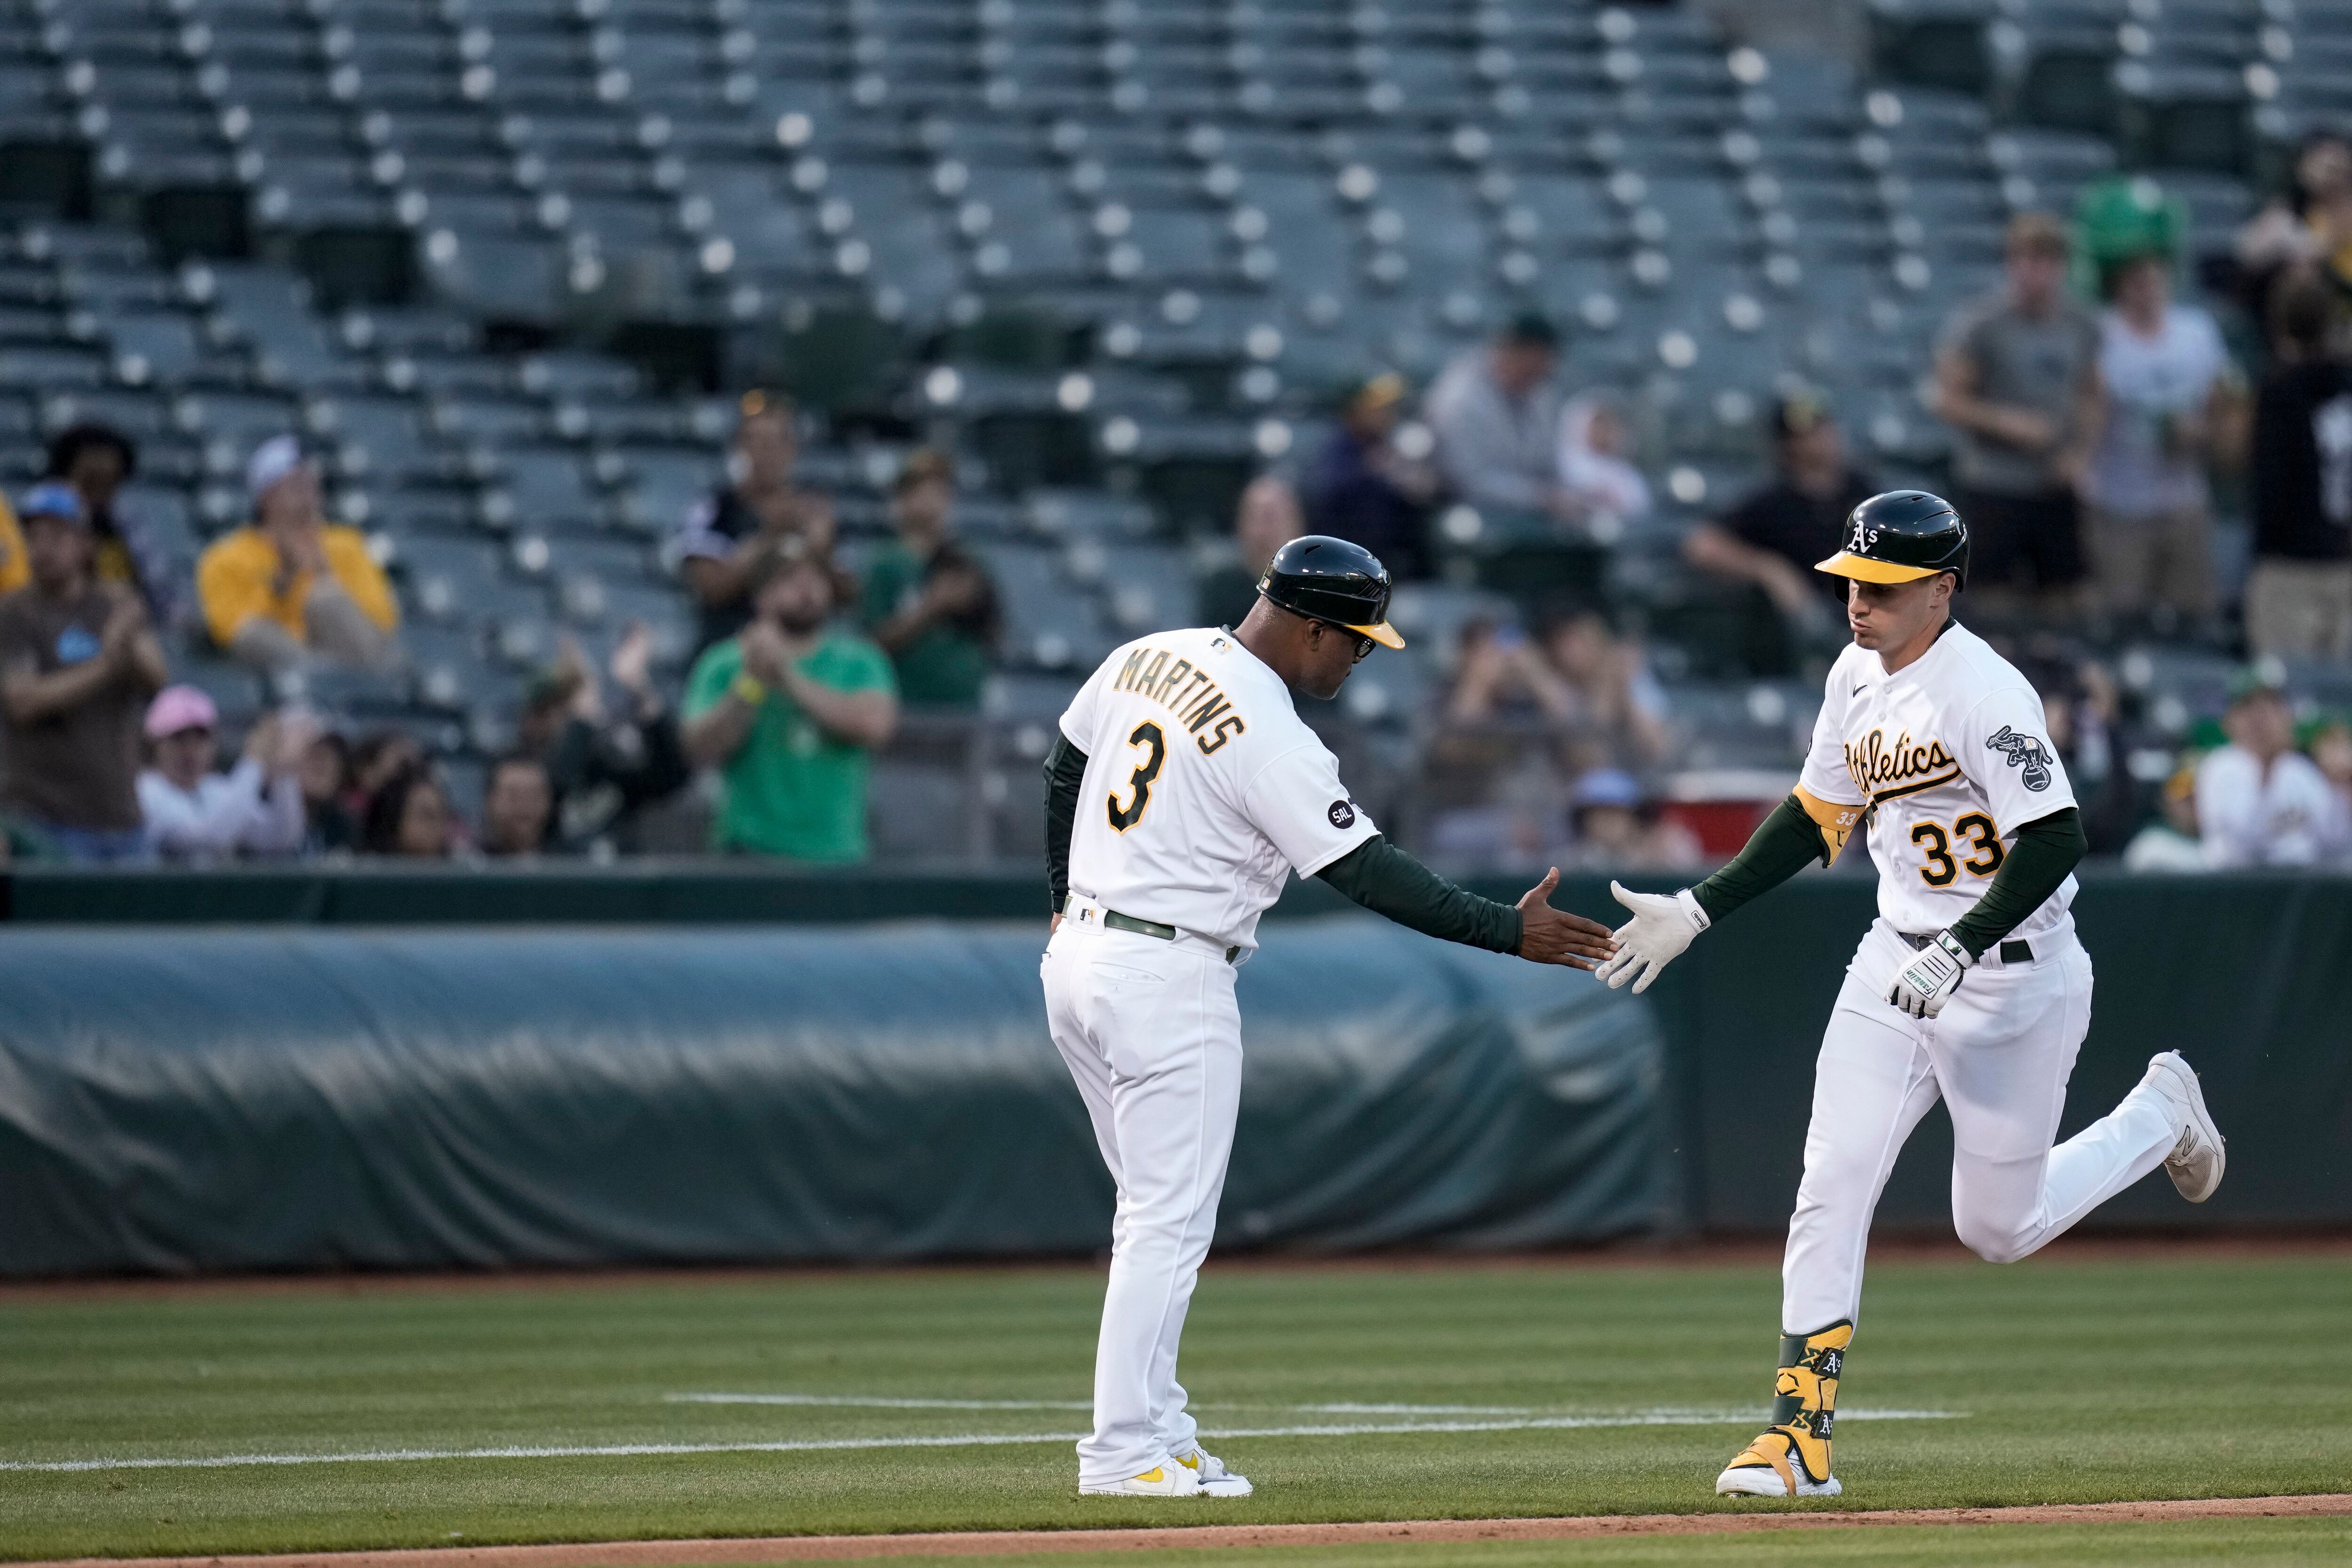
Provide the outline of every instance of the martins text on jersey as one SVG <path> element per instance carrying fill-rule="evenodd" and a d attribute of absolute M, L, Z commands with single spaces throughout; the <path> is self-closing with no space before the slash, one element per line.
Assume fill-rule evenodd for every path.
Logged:
<path fill-rule="evenodd" d="M 1213 754 L 1248 727 L 1225 695 L 1202 669 L 1167 650 L 1140 644 L 1129 653 L 1112 683 L 1113 689 L 1145 695 L 1167 707 L 1195 738 L 1202 754 Z"/>

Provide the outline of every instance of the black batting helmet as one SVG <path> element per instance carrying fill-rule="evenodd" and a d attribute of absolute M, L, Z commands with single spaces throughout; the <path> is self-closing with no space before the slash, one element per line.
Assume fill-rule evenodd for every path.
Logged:
<path fill-rule="evenodd" d="M 1874 583 L 1901 583 L 1951 570 L 1964 588 L 1970 552 L 1967 526 L 1948 500 L 1922 490 L 1898 490 L 1874 495 L 1857 505 L 1845 520 L 1843 549 L 1815 568 L 1823 572 Z"/>
<path fill-rule="evenodd" d="M 1259 594 L 1276 606 L 1306 617 L 1335 624 L 1394 649 L 1402 649 L 1404 641 L 1386 622 L 1392 586 L 1389 573 L 1375 555 L 1357 544 L 1330 536 L 1310 535 L 1290 540 L 1277 550 L 1258 582 Z"/>

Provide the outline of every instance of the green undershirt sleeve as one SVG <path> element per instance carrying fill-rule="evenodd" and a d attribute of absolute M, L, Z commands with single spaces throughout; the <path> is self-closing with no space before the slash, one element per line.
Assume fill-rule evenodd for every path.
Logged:
<path fill-rule="evenodd" d="M 2055 893 L 2088 850 L 2077 809 L 2070 807 L 2021 827 L 1989 886 L 1975 906 L 1949 928 L 1975 957 L 2005 937 Z"/>
<path fill-rule="evenodd" d="M 1057 728 L 1054 746 L 1042 768 L 1047 787 L 1045 814 L 1045 834 L 1052 908 L 1055 914 L 1062 910 L 1068 890 L 1068 858 L 1077 804 L 1087 759 Z"/>
<path fill-rule="evenodd" d="M 1825 851 L 1822 831 L 1792 794 L 1768 815 L 1736 857 L 1691 890 L 1711 923 L 1719 921 L 1737 908 L 1792 877 L 1808 865 L 1822 862 Z"/>
<path fill-rule="evenodd" d="M 1377 834 L 1317 874 L 1355 903 L 1407 927 L 1438 938 L 1503 953 L 1517 953 L 1521 940 L 1521 917 L 1517 908 L 1481 897 L 1440 876 Z"/>

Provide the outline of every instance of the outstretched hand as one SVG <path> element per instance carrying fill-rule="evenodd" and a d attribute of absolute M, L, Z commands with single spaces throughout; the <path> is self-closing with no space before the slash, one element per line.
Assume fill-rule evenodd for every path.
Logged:
<path fill-rule="evenodd" d="M 1599 973 L 1612 988 L 1621 988 L 1631 980 L 1635 994 L 1645 991 L 1666 965 L 1682 953 L 1710 922 L 1688 888 L 1670 896 L 1630 892 L 1612 880 L 1612 894 L 1634 917 L 1613 934 L 1618 944 L 1617 954 Z"/>
<path fill-rule="evenodd" d="M 1549 869 L 1545 878 L 1518 899 L 1517 906 L 1522 916 L 1522 934 L 1517 954 L 1530 961 L 1590 970 L 1616 951 L 1608 927 L 1576 915 L 1552 908 L 1548 902 L 1560 876 L 1556 867 Z"/>

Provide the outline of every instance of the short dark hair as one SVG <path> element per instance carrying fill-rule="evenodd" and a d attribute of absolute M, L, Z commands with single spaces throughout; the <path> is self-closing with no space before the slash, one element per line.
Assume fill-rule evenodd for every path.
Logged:
<path fill-rule="evenodd" d="M 2097 287 L 2100 300 L 2112 303 L 2116 297 L 2126 275 L 2133 268 L 2146 263 L 2154 263 L 2169 274 L 2171 258 L 2164 252 L 2153 249 L 2102 260 L 2097 267 Z"/>
<path fill-rule="evenodd" d="M 47 447 L 46 477 L 65 478 L 83 452 L 99 447 L 112 448 L 120 457 L 124 478 L 129 478 L 136 470 L 136 446 L 131 438 L 116 428 L 103 423 L 88 421 L 72 424 L 54 437 Z"/>
<path fill-rule="evenodd" d="M 1825 424 L 1833 423 L 1833 413 L 1824 395 L 1811 389 L 1786 391 L 1774 403 L 1771 424 L 1776 438 L 1783 441 L 1811 433 Z"/>
<path fill-rule="evenodd" d="M 2295 272 L 2281 277 L 2272 289 L 2267 315 L 2273 337 L 2305 351 L 2323 345 L 2330 335 L 2336 313 L 2336 301 L 2330 286 L 2308 273 Z"/>
<path fill-rule="evenodd" d="M 2072 253 L 2072 237 L 2065 223 L 2053 213 L 2036 210 L 2019 213 L 2011 219 L 2003 233 L 2003 255 L 2034 254 L 2063 259 Z"/>
<path fill-rule="evenodd" d="M 532 768 L 549 776 L 551 787 L 551 772 L 544 758 L 540 754 L 525 748 L 516 747 L 501 753 L 490 762 L 486 777 L 486 782 L 494 786 L 499 773 L 508 768 L 517 767 Z"/>
<path fill-rule="evenodd" d="M 1560 338 L 1558 329 L 1549 317 L 1539 312 L 1531 310 L 1518 313 L 1507 323 L 1501 334 L 1501 341 L 1510 345 L 1555 350 L 1559 347 Z"/>
<path fill-rule="evenodd" d="M 898 496 L 923 484 L 936 482 L 954 486 L 955 476 L 952 461 L 943 453 L 931 447 L 921 447 L 908 453 L 893 482 L 892 493 Z"/>
<path fill-rule="evenodd" d="M 766 552 L 753 564 L 746 578 L 746 598 L 755 600 L 773 581 L 797 569 L 807 567 L 824 580 L 831 593 L 834 588 L 833 571 L 829 561 L 816 550 L 806 548 L 804 540 L 786 540 L 787 548 Z M 789 548 L 792 543 L 800 543 L 803 547 L 797 549 Z"/>

